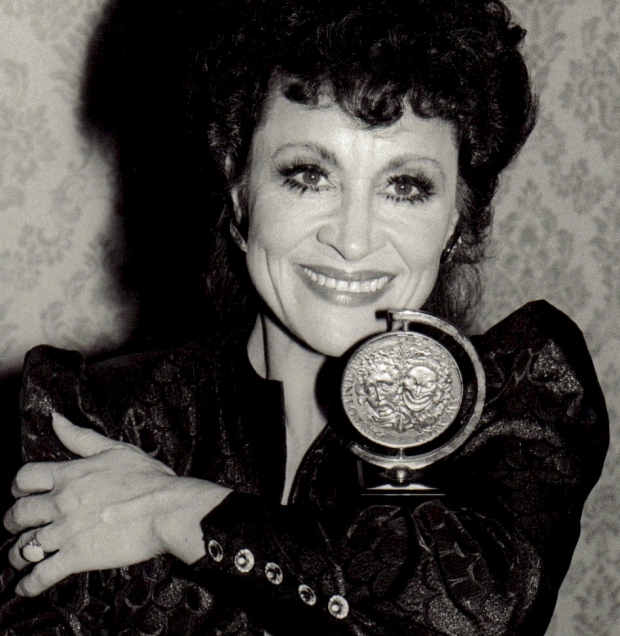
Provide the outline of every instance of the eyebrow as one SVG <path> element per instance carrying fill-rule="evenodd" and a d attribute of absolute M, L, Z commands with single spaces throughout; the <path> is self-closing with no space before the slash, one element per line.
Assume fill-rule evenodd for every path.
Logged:
<path fill-rule="evenodd" d="M 446 179 L 444 170 L 440 162 L 431 157 L 412 155 L 406 155 L 401 157 L 398 157 L 390 161 L 386 168 L 386 172 L 396 171 L 407 167 L 410 162 L 414 162 L 431 163 L 439 172 L 444 180 Z"/>
<path fill-rule="evenodd" d="M 288 143 L 280 147 L 274 152 L 273 157 L 277 157 L 281 153 L 290 149 L 303 149 L 308 150 L 316 154 L 324 161 L 329 163 L 337 168 L 341 168 L 340 164 L 335 154 L 322 146 L 312 143 L 307 142 L 299 143 L 291 142 L 293 143 Z"/>

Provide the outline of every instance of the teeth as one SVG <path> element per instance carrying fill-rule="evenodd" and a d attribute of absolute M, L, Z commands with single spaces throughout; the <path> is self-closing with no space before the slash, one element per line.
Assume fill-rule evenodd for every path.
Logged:
<path fill-rule="evenodd" d="M 319 285 L 342 292 L 358 294 L 375 292 L 383 288 L 389 280 L 389 276 L 384 276 L 368 281 L 361 282 L 359 281 L 346 281 L 329 277 L 322 274 L 318 274 L 311 269 L 303 267 L 302 270 L 310 279 Z"/>

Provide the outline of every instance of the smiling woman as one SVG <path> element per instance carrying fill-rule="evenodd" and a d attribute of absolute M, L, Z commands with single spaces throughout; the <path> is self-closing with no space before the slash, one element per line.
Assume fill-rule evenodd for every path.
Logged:
<path fill-rule="evenodd" d="M 175 2 L 169 28 L 181 28 L 191 51 L 180 85 L 187 89 L 188 147 L 199 146 L 210 191 L 204 200 L 224 202 L 214 213 L 208 292 L 221 317 L 219 328 L 198 344 L 88 364 L 78 354 L 41 346 L 27 358 L 22 396 L 25 465 L 16 476 L 12 491 L 17 500 L 4 519 L 5 527 L 16 536 L 2 580 L 5 593 L 18 593 L 3 605 L 0 621 L 5 633 L 198 634 L 359 634 L 534 635 L 545 631 L 576 542 L 582 505 L 599 474 L 607 443 L 606 407 L 580 332 L 568 318 L 544 302 L 527 305 L 472 343 L 444 318 L 465 327 L 478 298 L 477 263 L 483 255 L 499 173 L 517 153 L 533 126 L 534 110 L 526 68 L 517 48 L 524 34 L 499 0 L 311 0 L 231 0 L 221 3 Z M 373 449 L 360 452 L 340 401 L 340 379 L 350 351 L 362 342 L 368 361 L 350 372 L 347 414 L 368 413 L 375 436 Z M 394 346 L 381 348 L 389 314 L 407 330 L 416 315 L 426 331 L 398 334 Z M 407 465 L 419 446 L 435 459 Z M 457 443 L 443 444 L 454 419 Z M 450 354 L 449 338 L 462 344 L 463 353 Z M 135 2 L 118 2 L 119 16 Z M 370 488 L 369 473 L 381 483 Z"/>

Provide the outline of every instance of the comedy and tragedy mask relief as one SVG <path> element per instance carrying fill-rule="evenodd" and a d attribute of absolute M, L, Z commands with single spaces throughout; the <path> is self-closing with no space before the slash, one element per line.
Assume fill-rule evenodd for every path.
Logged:
<path fill-rule="evenodd" d="M 348 379 L 351 386 L 351 399 L 345 407 L 355 426 L 366 436 L 376 442 L 398 447 L 420 445 L 440 435 L 454 420 L 460 408 L 463 392 L 461 376 L 456 362 L 442 345 L 424 336 L 408 334 L 408 338 L 386 345 L 380 341 L 363 353 L 354 361 L 352 373 Z"/>

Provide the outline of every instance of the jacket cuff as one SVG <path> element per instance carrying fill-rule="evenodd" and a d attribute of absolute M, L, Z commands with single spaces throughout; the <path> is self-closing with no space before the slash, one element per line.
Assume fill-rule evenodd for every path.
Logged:
<path fill-rule="evenodd" d="M 316 627 L 324 624 L 330 634 L 344 632 L 351 616 L 343 577 L 337 575 L 325 551 L 319 548 L 326 543 L 319 524 L 294 506 L 267 505 L 257 496 L 233 492 L 216 508 L 202 520 L 202 527 L 207 555 L 194 565 L 194 572 L 212 582 L 216 578 L 219 589 L 224 585 L 228 592 L 244 602 L 249 599 L 254 611 L 263 616 L 267 626 L 287 624 L 292 620 L 298 625 L 305 621 Z M 277 535 L 271 531 L 278 527 Z"/>

